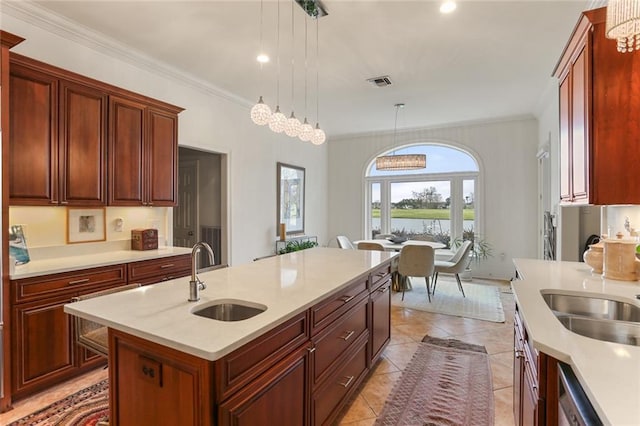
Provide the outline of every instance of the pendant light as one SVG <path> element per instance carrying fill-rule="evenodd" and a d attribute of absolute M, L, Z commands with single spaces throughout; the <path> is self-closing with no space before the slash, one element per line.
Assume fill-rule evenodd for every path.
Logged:
<path fill-rule="evenodd" d="M 324 131 L 320 128 L 319 121 L 319 68 L 320 64 L 319 45 L 319 25 L 318 21 L 320 16 L 317 16 L 316 19 L 316 124 L 313 135 L 310 141 L 315 145 L 319 145 L 323 144 L 326 140 L 326 135 Z"/>
<path fill-rule="evenodd" d="M 260 95 L 257 103 L 251 108 L 250 116 L 253 122 L 258 125 L 267 125 L 272 113 L 270 107 L 264 103 L 262 95 Z M 257 59 L 260 64 L 260 83 L 262 87 L 264 79 L 263 78 L 263 64 L 269 61 L 268 57 L 263 51 L 263 0 L 261 0 L 260 15 L 260 50 Z"/>
<path fill-rule="evenodd" d="M 405 106 L 402 102 L 394 105 L 396 109 L 395 116 L 395 120 L 393 138 L 393 142 L 394 150 L 391 155 L 380 156 L 376 158 L 376 169 L 379 170 L 391 171 L 414 170 L 426 168 L 426 154 L 395 154 L 397 126 L 398 113 L 399 109 Z"/>
<path fill-rule="evenodd" d="M 294 19 L 295 15 L 294 10 L 294 0 L 291 0 L 291 34 L 292 32 L 291 41 L 291 108 L 292 108 L 290 117 L 285 124 L 284 132 L 291 137 L 298 137 L 300 132 L 301 124 L 299 120 L 295 117 L 294 110 L 294 104 L 295 96 L 294 98 L 295 75 L 294 71 L 295 65 L 295 56 L 294 52 L 295 42 L 295 32 L 294 30 L 295 26 Z"/>
<path fill-rule="evenodd" d="M 640 50 L 640 0 L 609 0 L 606 11 L 606 22 L 605 33 L 607 38 L 613 39 L 617 40 L 617 50 L 622 53 L 631 52 Z"/>
<path fill-rule="evenodd" d="M 307 86 L 308 64 L 308 35 L 307 20 L 305 16 L 305 78 L 304 76 L 305 84 L 305 91 L 304 95 L 305 109 L 305 116 L 304 121 L 300 128 L 299 137 L 301 141 L 306 142 L 310 141 L 312 138 L 314 133 L 314 129 L 312 125 L 308 123 L 307 116 Z"/>
<path fill-rule="evenodd" d="M 269 128 L 276 133 L 280 133 L 284 131 L 284 127 L 287 121 L 286 117 L 280 110 L 279 104 L 280 96 L 280 0 L 277 0 L 277 99 L 276 110 L 271 116 L 269 120 Z"/>

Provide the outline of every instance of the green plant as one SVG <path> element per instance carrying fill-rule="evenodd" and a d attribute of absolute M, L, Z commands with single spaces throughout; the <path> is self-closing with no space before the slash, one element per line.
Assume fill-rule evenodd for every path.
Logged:
<path fill-rule="evenodd" d="M 462 237 L 455 238 L 452 244 L 453 247 L 458 248 L 464 241 L 468 240 L 472 242 L 471 249 L 471 254 L 467 267 L 468 269 L 472 261 L 474 261 L 478 264 L 482 261 L 487 259 L 493 256 L 493 248 L 490 243 L 480 236 L 475 234 L 474 230 L 464 230 Z"/>
<path fill-rule="evenodd" d="M 283 254 L 302 250 L 318 246 L 318 243 L 314 241 L 303 241 L 294 240 L 287 242 L 285 247 L 279 250 L 278 254 Z"/>

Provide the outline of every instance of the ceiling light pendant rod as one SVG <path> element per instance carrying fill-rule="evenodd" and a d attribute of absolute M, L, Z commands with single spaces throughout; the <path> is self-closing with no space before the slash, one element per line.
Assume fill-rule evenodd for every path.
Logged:
<path fill-rule="evenodd" d="M 291 0 L 291 114 L 285 126 L 285 133 L 291 137 L 298 137 L 300 132 L 301 122 L 295 117 L 294 110 L 294 103 L 295 99 L 294 95 L 295 79 L 295 53 L 294 49 L 295 45 L 295 24 L 294 19 L 295 15 L 294 10 L 294 0 Z"/>
<path fill-rule="evenodd" d="M 300 129 L 299 137 L 301 141 L 306 142 L 310 141 L 313 135 L 314 131 L 312 125 L 308 123 L 308 118 L 307 120 L 308 112 L 308 89 L 307 85 L 308 67 L 308 26 L 307 24 L 308 20 L 305 15 L 304 21 L 305 25 L 305 59 L 304 66 L 305 70 L 304 79 L 305 82 L 304 87 L 304 111 L 305 117 Z"/>
<path fill-rule="evenodd" d="M 252 108 L 250 112 L 250 116 L 253 122 L 258 125 L 264 125 L 268 124 L 272 113 L 270 107 L 264 103 L 262 95 L 259 95 L 259 100 Z M 263 68 L 263 64 L 268 61 L 268 56 L 263 51 L 263 0 L 261 0 L 260 15 L 260 38 L 259 53 L 257 59 L 260 65 L 260 93 L 262 93 L 264 88 Z"/>
<path fill-rule="evenodd" d="M 326 135 L 324 131 L 320 128 L 319 121 L 319 100 L 320 96 L 319 87 L 319 72 L 320 64 L 319 41 L 319 15 L 316 19 L 316 124 L 313 135 L 310 141 L 315 145 L 320 145 L 324 143 L 326 139 Z"/>
<path fill-rule="evenodd" d="M 271 116 L 269 122 L 269 126 L 271 130 L 277 133 L 280 133 L 284 131 L 284 126 L 287 120 L 286 116 L 281 112 L 279 107 L 280 95 L 280 0 L 277 0 L 277 91 L 276 96 L 277 100 L 275 112 Z"/>
<path fill-rule="evenodd" d="M 426 154 L 396 154 L 396 140 L 398 113 L 399 109 L 404 107 L 404 103 L 398 103 L 394 105 L 396 109 L 392 145 L 392 154 L 380 156 L 376 158 L 376 169 L 383 171 L 391 171 L 414 170 L 426 168 Z"/>

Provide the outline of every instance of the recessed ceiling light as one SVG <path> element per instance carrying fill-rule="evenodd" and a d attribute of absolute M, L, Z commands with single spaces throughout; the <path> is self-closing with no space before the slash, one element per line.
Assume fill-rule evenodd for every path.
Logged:
<path fill-rule="evenodd" d="M 265 54 L 261 53 L 263 54 L 259 54 L 256 59 L 257 59 L 258 62 L 263 63 L 268 63 L 270 60 L 269 56 Z"/>
<path fill-rule="evenodd" d="M 456 5 L 455 1 L 449 0 L 444 2 L 443 2 L 440 7 L 440 12 L 444 14 L 447 14 L 452 12 L 456 9 L 457 5 Z"/>

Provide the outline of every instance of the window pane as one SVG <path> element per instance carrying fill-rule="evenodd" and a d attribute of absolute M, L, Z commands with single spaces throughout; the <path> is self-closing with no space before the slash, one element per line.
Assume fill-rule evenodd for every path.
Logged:
<path fill-rule="evenodd" d="M 475 231 L 475 180 L 464 180 L 463 183 L 464 205 L 463 216 L 463 239 L 470 239 Z"/>
<path fill-rule="evenodd" d="M 449 181 L 429 181 L 427 182 L 411 182 L 391 183 L 391 233 L 407 237 L 411 239 L 443 242 L 448 248 L 450 241 L 451 217 L 450 211 L 451 186 Z"/>
<path fill-rule="evenodd" d="M 381 201 L 380 190 L 381 186 L 380 183 L 371 183 L 371 209 L 370 225 L 371 233 L 370 238 L 374 238 L 376 234 L 379 234 L 381 229 L 381 222 L 380 215 Z"/>

